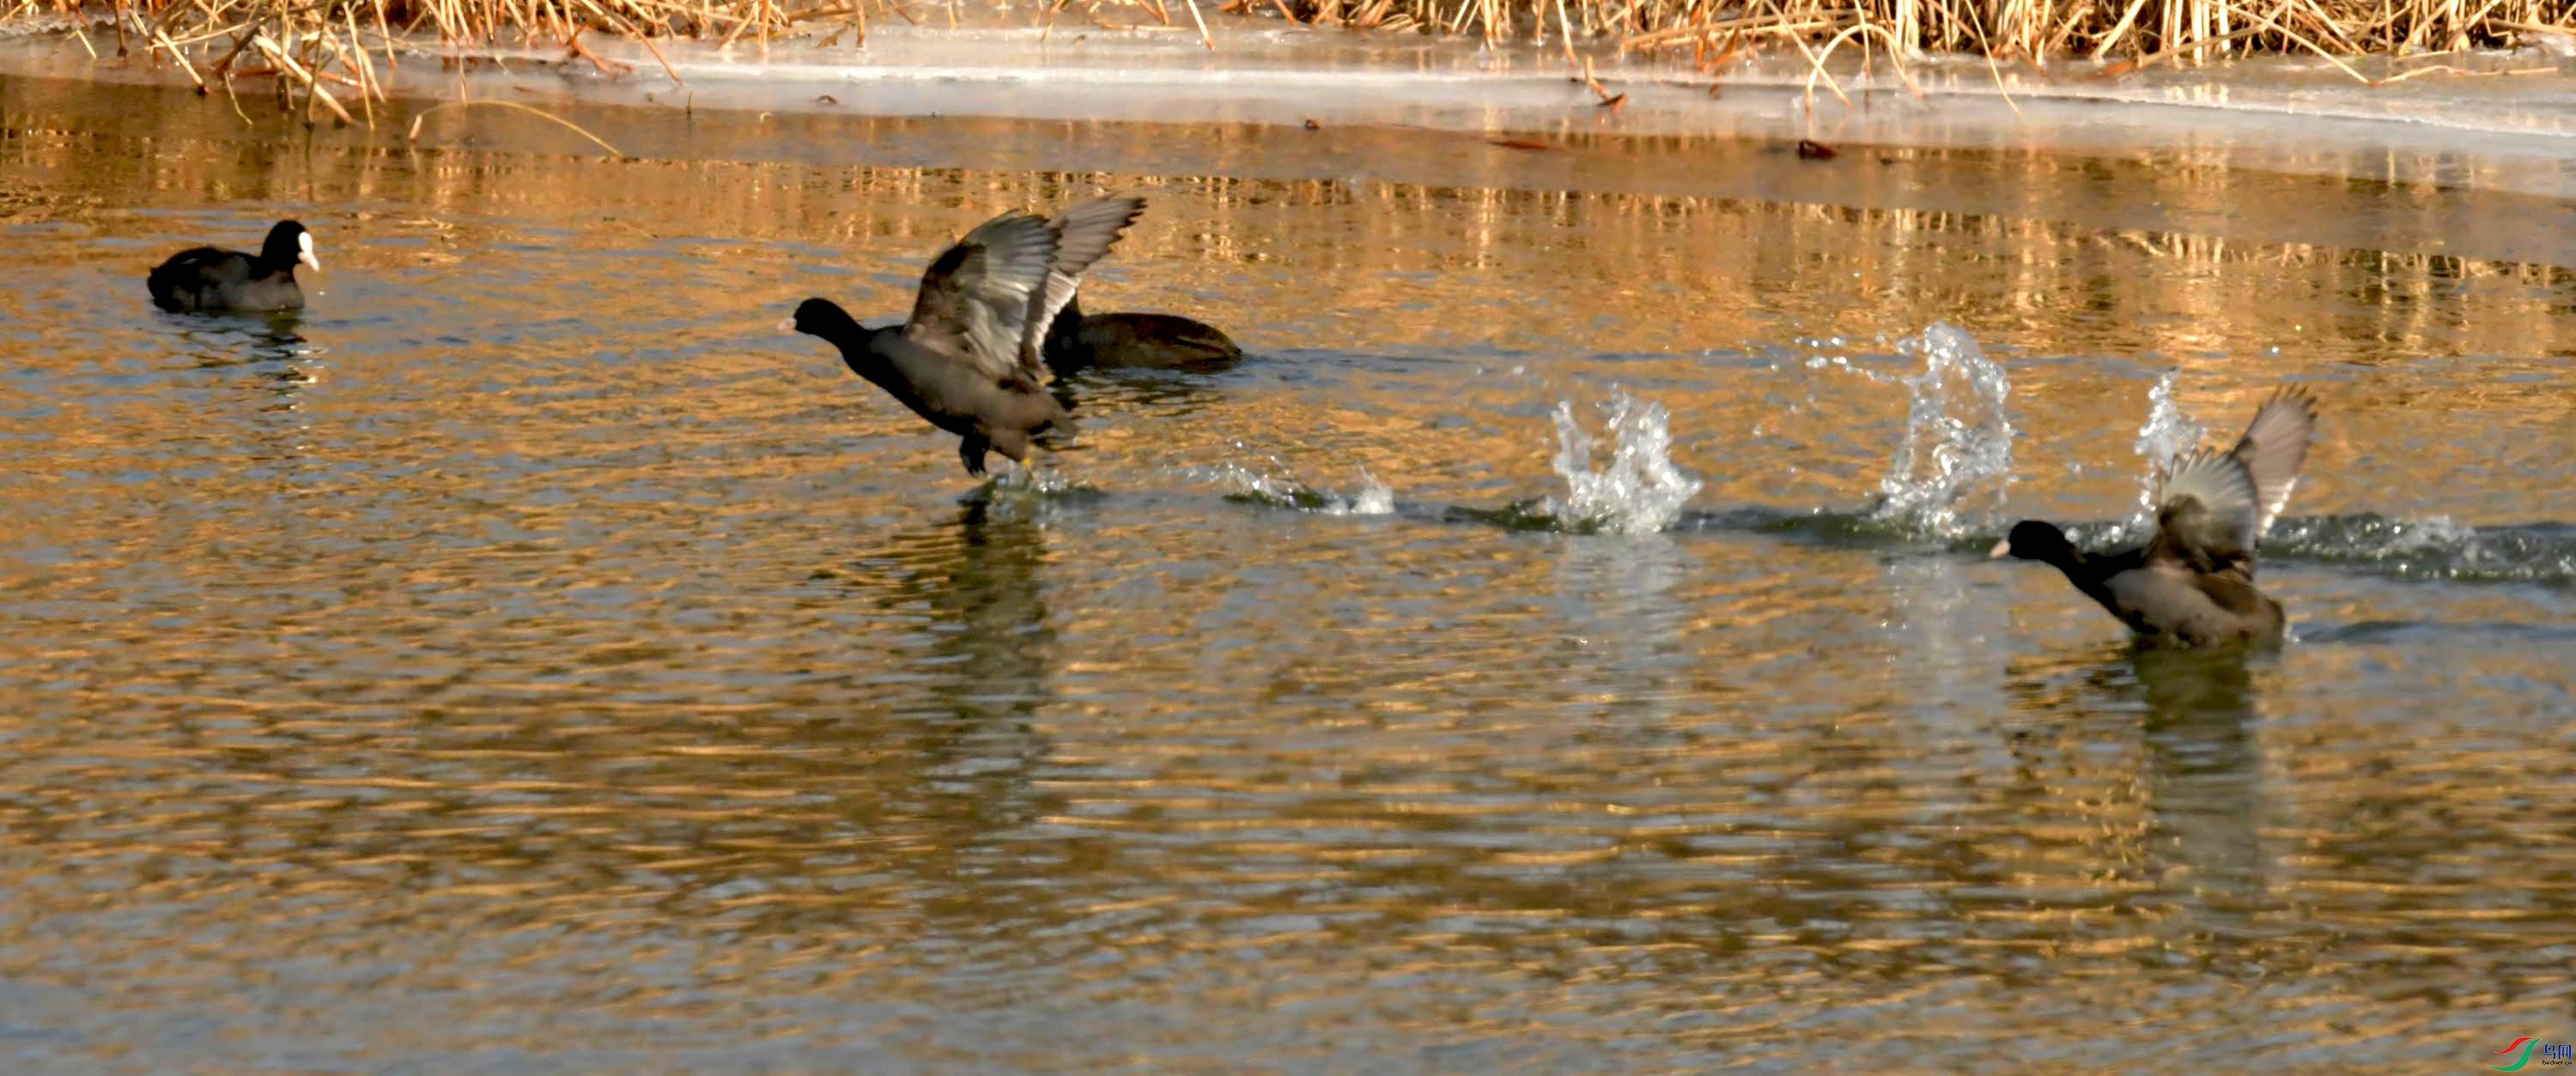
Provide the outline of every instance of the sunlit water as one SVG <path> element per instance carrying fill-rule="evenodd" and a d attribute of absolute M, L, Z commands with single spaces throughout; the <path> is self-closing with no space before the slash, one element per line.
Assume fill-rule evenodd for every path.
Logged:
<path fill-rule="evenodd" d="M 21 81 L 0 134 L 0 611 L 0 1059 L 33 1070 L 1695 1070 L 1713 1067 L 2464 1068 L 2520 1035 L 2575 1037 L 2576 718 L 2576 279 L 2548 267 L 1899 209 L 1379 182 L 1043 172 L 993 167 L 981 151 L 1082 162 L 1116 128 L 986 125 L 937 167 L 835 167 L 724 156 L 605 162 L 501 148 L 404 151 L 352 135 L 263 141 L 217 100 L 136 94 L 119 121 L 68 123 Z M 920 423 L 777 319 L 809 293 L 893 316 L 938 245 L 990 213 L 1107 185 L 1145 189 L 1152 212 L 1090 283 L 1088 305 L 1205 316 L 1254 352 L 1230 372 L 1079 379 L 1079 434 L 1035 474 L 978 486 Z M 1981 556 L 2012 518 L 2043 515 L 2102 533 L 2133 519 L 2154 456 L 2233 432 L 2279 381 L 2313 385 L 2325 420 L 2261 578 L 2291 609 L 2297 642 L 2246 661 L 2131 654 L 2116 624 L 2045 569 Z M 315 227 L 326 265 L 300 318 L 209 319 L 153 313 L 141 274 L 186 242 L 246 245 L 286 213 Z M 2138 172 L 1970 154 L 1945 165 L 1998 190 L 2117 206 Z M 2358 182 L 2314 215 L 2385 211 L 2421 193 Z M 2229 173 L 2249 201 L 2299 180 Z M 1154 128 L 1184 154 L 1228 133 Z"/>

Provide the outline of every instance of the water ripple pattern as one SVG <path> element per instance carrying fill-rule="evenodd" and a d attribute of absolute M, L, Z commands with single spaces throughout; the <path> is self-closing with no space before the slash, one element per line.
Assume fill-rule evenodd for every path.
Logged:
<path fill-rule="evenodd" d="M 575 117 L 637 158 L 600 160 L 523 117 L 453 115 L 446 141 L 242 122 L 222 95 L 11 78 L 0 100 L 0 666 L 0 1066 L 10 1071 L 1797 1072 L 1845 1062 L 1949 1070 L 2454 1071 L 2564 1024 L 2576 913 L 2576 368 L 2576 279 L 2546 266 L 2339 245 L 2332 237 L 2435 227 L 2459 192 L 2110 157 L 1847 152 L 1820 164 L 1756 141 L 1575 139 L 1547 153 L 1391 131 L 1379 159 L 1325 131 L 593 108 Z M 1032 476 L 965 480 L 945 438 L 776 321 L 813 294 L 871 320 L 900 316 L 938 246 L 1006 206 L 1050 207 L 1099 186 L 1147 190 L 1153 209 L 1084 284 L 1086 309 L 1182 313 L 1222 325 L 1253 357 L 1218 373 L 1088 372 L 1068 382 L 1077 428 Z M 2298 497 L 2264 544 L 2263 586 L 2287 604 L 2299 641 L 2248 661 L 2143 653 L 2059 577 L 1981 555 L 2018 515 L 2103 531 L 2135 516 L 2145 461 L 2240 418 L 2287 379 L 2325 401 Z M 190 242 L 245 243 L 291 212 L 327 252 L 300 317 L 164 317 L 145 305 L 143 271 Z M 1643 178 L 1686 171 L 1796 197 L 1660 194 Z M 1992 213 L 1904 202 L 1922 189 Z M 1445 179 L 1387 179 L 1381 158 Z"/>

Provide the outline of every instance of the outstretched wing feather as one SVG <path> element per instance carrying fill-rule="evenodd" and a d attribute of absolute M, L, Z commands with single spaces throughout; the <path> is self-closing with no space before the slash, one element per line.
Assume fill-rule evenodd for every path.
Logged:
<path fill-rule="evenodd" d="M 1077 293 L 1081 274 L 1108 252 L 1122 234 L 1143 213 L 1144 199 L 1137 195 L 1100 196 L 1073 205 L 1049 222 L 1058 240 L 1056 255 L 1027 323 L 1029 329 L 1020 341 L 1019 360 L 1025 369 L 1041 377 L 1046 373 L 1041 354 L 1048 326 Z"/>
<path fill-rule="evenodd" d="M 2216 565 L 2250 559 L 2258 533 L 2259 498 L 2251 473 L 2233 454 L 2198 448 L 2175 459 L 2166 470 L 2154 499 L 2158 509 L 2158 532 L 2149 547 L 2151 551 L 2169 551 L 2207 569 Z"/>
<path fill-rule="evenodd" d="M 1015 208 L 984 222 L 948 249 L 925 271 L 914 311 L 905 331 L 907 338 L 943 355 L 969 365 L 998 382 L 1016 380 L 1024 375 L 1019 355 L 1029 316 L 1057 253 L 1056 232 L 1046 220 Z"/>
<path fill-rule="evenodd" d="M 2269 397 L 2259 409 L 2230 455 L 2242 463 L 2256 491 L 2258 511 L 2249 540 L 2259 540 L 2287 505 L 2316 423 L 2315 397 L 2299 386 L 2285 386 Z"/>

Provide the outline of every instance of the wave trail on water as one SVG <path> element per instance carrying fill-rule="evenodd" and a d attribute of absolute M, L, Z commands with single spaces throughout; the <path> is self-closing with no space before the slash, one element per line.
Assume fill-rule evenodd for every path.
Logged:
<path fill-rule="evenodd" d="M 2439 516 L 2411 519 L 2366 513 L 2276 520 L 2261 548 L 2264 559 L 2358 566 L 2395 578 L 2468 582 L 2513 582 L 2561 585 L 2576 584 L 2576 524 L 2548 522 L 2478 528 Z"/>
<path fill-rule="evenodd" d="M 1231 462 L 1214 467 L 1190 469 L 1195 476 L 1215 482 L 1227 488 L 1226 497 L 1231 500 L 1329 515 L 1371 516 L 1392 514 L 1397 510 L 1392 489 L 1365 468 L 1358 469 L 1359 487 L 1348 495 L 1315 488 L 1288 473 L 1276 474 Z"/>
<path fill-rule="evenodd" d="M 1874 498 L 1856 510 L 1742 505 L 1696 510 L 1687 507 L 1703 483 L 1673 461 L 1670 418 L 1664 406 L 1616 389 L 1597 404 L 1601 426 L 1587 429 L 1573 400 L 1560 400 L 1552 413 L 1557 442 L 1550 466 L 1565 483 L 1564 493 L 1489 507 L 1403 501 L 1364 469 L 1357 490 L 1346 493 L 1309 487 L 1274 460 L 1269 471 L 1232 463 L 1191 472 L 1226 486 L 1231 500 L 1328 515 L 1390 515 L 1407 520 L 1577 534 L 1643 534 L 1665 531 L 1763 534 L 1794 543 L 1857 548 L 1920 548 L 1927 539 L 1949 553 L 1982 556 L 2011 522 L 2003 511 L 2012 473 L 2013 428 L 2004 409 L 2010 392 L 2007 374 L 1964 329 L 1937 323 L 1897 347 L 1922 363 L 1919 373 L 1897 376 L 1848 367 L 1876 383 L 1903 386 L 1910 400 L 1905 433 Z M 2282 518 L 2272 525 L 2260 549 L 2266 563 L 2347 566 L 2386 577 L 2431 581 L 2576 586 L 2576 524 L 2547 521 L 2477 528 L 2442 517 L 2407 518 L 2364 513 Z M 2178 375 L 2168 371 L 2152 386 L 2134 444 L 2142 469 L 2137 507 L 2124 519 L 2064 522 L 2071 538 L 2083 547 L 2108 550 L 2142 542 L 2153 518 L 2149 500 L 2161 465 L 2202 442 L 2208 433 L 2176 400 Z"/>

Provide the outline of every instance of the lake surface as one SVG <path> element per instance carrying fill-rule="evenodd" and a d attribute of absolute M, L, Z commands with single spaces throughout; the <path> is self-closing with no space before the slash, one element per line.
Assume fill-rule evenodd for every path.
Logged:
<path fill-rule="evenodd" d="M 443 140 L 245 125 L 222 98 L 19 77 L 0 86 L 0 698 L 0 1057 L 11 1071 L 1689 1071 L 1720 1067 L 2465 1070 L 2516 1038 L 2576 1039 L 2576 241 L 2553 223 L 2511 237 L 2528 262 L 2444 253 L 2444 220 L 2511 232 L 2536 200 L 2435 186 L 2206 168 L 2188 160 L 1912 150 L 1805 163 L 1760 142 L 1604 139 L 1537 153 L 1406 132 L 1350 132 L 1349 156 L 1264 157 L 1258 128 L 580 112 L 636 160 L 497 124 Z M 1078 378 L 1080 432 L 1031 479 L 976 484 L 942 438 L 778 320 L 808 294 L 893 317 L 939 246 L 1003 207 L 1048 207 L 1103 187 L 1144 191 L 1151 211 L 1085 286 L 1086 307 L 1183 312 L 1223 324 L 1254 357 L 1215 374 Z M 2277 653 L 2222 661 L 2132 651 L 2118 625 L 2045 568 L 1982 557 L 2014 517 L 2115 529 L 2136 514 L 2150 455 L 2233 433 L 2280 382 L 2321 396 L 2321 432 L 2262 571 L 2297 636 Z M 211 319 L 152 311 L 142 274 L 182 245 L 246 246 L 291 214 L 320 240 L 301 316 Z M 1773 196 L 1651 192 L 1637 176 L 1728 176 Z"/>

